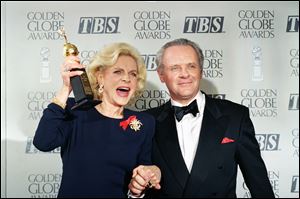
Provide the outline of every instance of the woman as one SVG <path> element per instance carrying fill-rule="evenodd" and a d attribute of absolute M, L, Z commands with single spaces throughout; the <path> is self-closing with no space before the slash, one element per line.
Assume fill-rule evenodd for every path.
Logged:
<path fill-rule="evenodd" d="M 73 98 L 68 98 L 71 91 L 70 77 L 81 75 L 83 71 L 69 71 L 73 68 L 83 68 L 78 57 L 68 56 L 62 66 L 61 71 L 63 82 L 63 86 L 49 105 L 45 110 L 39 124 L 33 141 L 35 146 L 42 151 L 49 151 L 61 146 L 61 154 L 63 165 L 62 180 L 58 197 L 127 197 L 128 185 L 132 176 L 139 172 L 144 172 L 148 173 L 148 179 L 140 183 L 145 187 L 150 180 L 154 188 L 159 188 L 160 172 L 156 166 L 138 166 L 151 164 L 151 145 L 154 132 L 154 118 L 148 114 L 132 111 L 124 108 L 140 94 L 145 84 L 146 72 L 143 60 L 136 49 L 125 43 L 114 43 L 106 47 L 95 56 L 88 69 L 91 86 L 98 99 L 103 101 L 93 108 L 86 111 L 69 110 L 75 103 Z"/>

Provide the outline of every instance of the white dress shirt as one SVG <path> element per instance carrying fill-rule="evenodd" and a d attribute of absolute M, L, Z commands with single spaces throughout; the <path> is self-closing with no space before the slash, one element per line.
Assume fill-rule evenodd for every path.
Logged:
<path fill-rule="evenodd" d="M 178 122 L 174 116 L 176 122 L 177 132 L 180 148 L 187 168 L 190 173 L 191 171 L 196 152 L 198 144 L 203 117 L 203 115 L 205 104 L 205 95 L 199 91 L 199 93 L 187 104 L 189 104 L 195 99 L 197 100 L 197 104 L 199 111 L 195 117 L 190 113 L 185 115 L 184 116 L 180 122 Z M 171 99 L 171 103 L 172 105 L 182 107 L 183 105 Z"/>

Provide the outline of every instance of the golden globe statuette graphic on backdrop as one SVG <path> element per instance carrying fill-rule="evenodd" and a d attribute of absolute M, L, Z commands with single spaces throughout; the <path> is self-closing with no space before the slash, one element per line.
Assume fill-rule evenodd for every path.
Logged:
<path fill-rule="evenodd" d="M 75 109 L 82 110 L 87 110 L 93 107 L 101 102 L 101 101 L 93 99 L 93 94 L 87 74 L 84 68 L 74 68 L 70 70 L 73 71 L 79 70 L 84 72 L 81 75 L 75 76 L 70 79 L 75 99 L 76 104 L 71 108 L 71 110 Z M 76 56 L 80 53 L 79 52 L 77 48 L 74 44 L 68 42 L 64 29 L 60 29 L 59 32 L 64 38 L 65 39 L 65 43 L 63 48 L 63 52 L 65 57 L 71 55 Z"/>
<path fill-rule="evenodd" d="M 40 51 L 41 59 L 40 76 L 40 82 L 43 83 L 47 83 L 51 81 L 50 69 L 49 58 L 50 52 L 49 48 L 45 47 L 42 47 Z"/>
<path fill-rule="evenodd" d="M 254 46 L 252 50 L 253 60 L 253 66 L 252 81 L 262 81 L 263 79 L 262 62 L 262 51 L 261 47 L 257 46 Z"/>

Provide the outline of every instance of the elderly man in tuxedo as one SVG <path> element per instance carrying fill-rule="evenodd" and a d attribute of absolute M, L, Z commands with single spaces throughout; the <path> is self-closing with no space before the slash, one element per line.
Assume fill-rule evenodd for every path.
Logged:
<path fill-rule="evenodd" d="M 156 117 L 156 130 L 153 142 L 152 160 L 161 170 L 161 190 L 149 190 L 156 197 L 188 198 L 195 197 L 199 198 L 218 197 L 224 198 L 231 197 L 236 197 L 236 182 L 238 166 L 241 170 L 246 184 L 250 191 L 252 197 L 262 197 L 267 198 L 275 196 L 268 178 L 266 167 L 260 153 L 259 146 L 255 137 L 255 131 L 249 115 L 249 111 L 247 107 L 226 100 L 212 99 L 200 90 L 200 82 L 203 70 L 203 52 L 197 44 L 187 39 L 177 39 L 165 44 L 160 50 L 157 55 L 158 74 L 161 82 L 165 83 L 169 91 L 171 98 L 168 102 L 158 107 L 146 111 Z M 147 179 L 142 173 L 132 178 L 129 189 L 138 196 L 147 190 Z"/>

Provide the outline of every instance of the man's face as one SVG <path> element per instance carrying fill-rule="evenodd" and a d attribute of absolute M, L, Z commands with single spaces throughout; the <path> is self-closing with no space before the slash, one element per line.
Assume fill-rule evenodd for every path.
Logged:
<path fill-rule="evenodd" d="M 173 100 L 185 105 L 197 94 L 200 88 L 200 81 L 202 77 L 202 71 L 198 62 L 198 58 L 196 53 L 194 49 L 190 46 L 173 46 L 166 49 L 163 58 L 162 56 L 162 61 L 163 67 L 158 72 L 161 82 L 165 83 L 168 89 Z"/>

